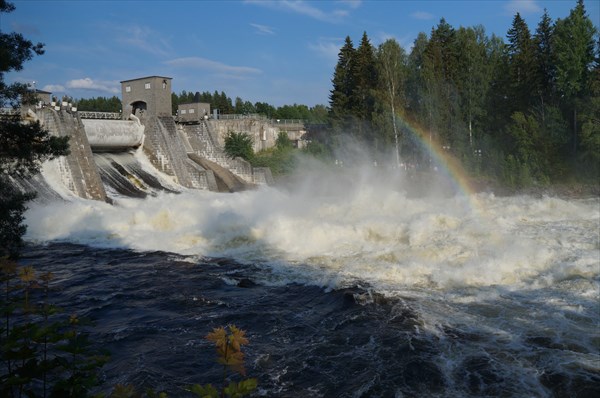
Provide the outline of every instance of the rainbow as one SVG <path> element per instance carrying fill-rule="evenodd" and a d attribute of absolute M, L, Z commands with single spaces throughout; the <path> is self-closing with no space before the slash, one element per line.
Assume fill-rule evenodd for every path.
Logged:
<path fill-rule="evenodd" d="M 456 191 L 466 198 L 470 208 L 477 213 L 481 213 L 481 204 L 477 198 L 477 191 L 474 186 L 472 179 L 468 174 L 458 159 L 450 153 L 423 128 L 418 126 L 418 124 L 410 121 L 401 115 L 397 114 L 396 121 L 403 132 L 408 132 L 419 144 L 427 153 L 437 168 L 453 185 Z"/>

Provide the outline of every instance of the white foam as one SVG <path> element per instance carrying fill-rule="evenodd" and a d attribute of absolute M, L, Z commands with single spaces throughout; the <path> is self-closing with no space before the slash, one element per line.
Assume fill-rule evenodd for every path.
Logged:
<path fill-rule="evenodd" d="M 475 212 L 466 207 L 464 198 L 411 199 L 399 191 L 378 189 L 366 185 L 334 194 L 320 195 L 312 191 L 290 193 L 271 188 L 232 194 L 223 194 L 189 190 L 179 194 L 164 193 L 148 199 L 120 199 L 118 205 L 75 199 L 65 203 L 54 203 L 42 206 L 34 204 L 27 213 L 28 239 L 36 241 L 62 240 L 106 247 L 121 247 L 139 250 L 160 250 L 188 255 L 211 256 L 227 256 L 268 265 L 284 279 L 299 279 L 335 288 L 357 280 L 365 281 L 382 290 L 413 286 L 425 286 L 437 288 L 498 285 L 513 286 L 548 286 L 574 276 L 597 277 L 599 266 L 599 250 L 598 235 L 589 232 L 600 228 L 598 201 L 569 201 L 553 198 L 534 199 L 529 197 L 497 198 L 492 195 L 482 195 L 476 199 L 482 208 Z"/>

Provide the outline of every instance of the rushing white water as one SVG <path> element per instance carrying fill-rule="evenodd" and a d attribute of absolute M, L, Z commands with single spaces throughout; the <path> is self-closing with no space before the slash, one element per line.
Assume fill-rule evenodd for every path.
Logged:
<path fill-rule="evenodd" d="M 116 247 L 144 251 L 164 251 L 188 255 L 191 261 L 200 257 L 228 257 L 263 270 L 252 277 L 259 284 L 276 287 L 296 283 L 320 286 L 327 290 L 358 286 L 369 293 L 359 299 L 368 303 L 374 292 L 408 301 L 421 320 L 415 335 L 436 336 L 440 352 L 436 360 L 447 382 L 446 396 L 462 396 L 463 390 L 451 380 L 460 380 L 466 362 L 477 370 L 479 361 L 515 388 L 514 394 L 522 390 L 533 396 L 551 396 L 545 386 L 560 382 L 539 382 L 545 375 L 563 374 L 582 383 L 595 384 L 590 378 L 600 373 L 600 318 L 597 307 L 600 300 L 600 198 L 568 200 L 551 197 L 536 198 L 528 196 L 499 197 L 481 193 L 472 197 L 429 195 L 417 198 L 404 194 L 402 178 L 381 184 L 371 175 L 345 174 L 319 177 L 296 184 L 293 190 L 266 188 L 232 194 L 185 190 L 180 194 L 162 193 L 143 199 L 115 198 L 115 205 L 73 198 L 69 201 L 33 204 L 27 214 L 27 239 L 34 242 L 65 241 L 100 247 Z"/>
<path fill-rule="evenodd" d="M 568 201 L 563 199 L 521 197 L 499 198 L 484 193 L 476 197 L 477 209 L 473 209 L 464 197 L 438 198 L 408 198 L 400 191 L 375 189 L 366 186 L 339 195 L 320 196 L 313 193 L 285 192 L 270 188 L 233 194 L 221 194 L 199 191 L 189 191 L 179 194 L 163 194 L 143 200 L 122 198 L 114 205 L 76 199 L 72 201 L 33 206 L 27 214 L 28 239 L 35 241 L 62 240 L 106 247 L 123 247 L 138 250 L 160 250 L 190 255 L 234 257 L 240 260 L 269 262 L 278 272 L 287 273 L 296 280 L 336 287 L 355 280 L 367 281 L 384 291 L 399 286 L 450 287 L 499 285 L 510 286 L 547 286 L 579 276 L 590 278 L 599 273 L 599 208 L 597 199 Z"/>

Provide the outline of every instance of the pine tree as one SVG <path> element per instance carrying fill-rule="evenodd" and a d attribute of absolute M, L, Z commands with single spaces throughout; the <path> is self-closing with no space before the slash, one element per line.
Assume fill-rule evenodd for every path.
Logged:
<path fill-rule="evenodd" d="M 354 107 L 353 100 L 355 99 L 353 94 L 356 86 L 355 79 L 355 50 L 352 42 L 349 36 L 347 36 L 344 45 L 340 50 L 332 81 L 333 87 L 330 93 L 330 117 L 335 128 L 344 130 L 350 127 L 351 112 Z"/>
<path fill-rule="evenodd" d="M 361 42 L 355 53 L 355 75 L 354 79 L 355 85 L 355 89 L 353 92 L 354 101 L 352 101 L 354 106 L 353 113 L 359 120 L 367 122 L 371 120 L 371 116 L 374 110 L 374 100 L 373 91 L 377 85 L 377 72 L 375 64 L 375 60 L 374 49 L 369 40 L 366 32 L 363 32 Z"/>
<path fill-rule="evenodd" d="M 553 60 L 554 55 L 553 50 L 553 42 L 554 26 L 546 9 L 538 25 L 533 39 L 535 48 L 534 48 L 536 63 L 536 76 L 535 80 L 537 87 L 534 93 L 537 95 L 541 103 L 542 107 L 551 102 L 555 91 L 555 68 Z"/>
<path fill-rule="evenodd" d="M 32 198 L 32 194 L 23 194 L 15 190 L 10 183 L 10 178 L 29 178 L 40 169 L 41 163 L 45 160 L 68 153 L 68 137 L 53 137 L 37 123 L 24 123 L 18 118 L 0 119 L 0 257 L 8 256 L 17 257 L 23 243 L 22 238 L 27 228 L 22 224 L 26 201 Z M 12 71 L 20 71 L 23 67 L 23 63 L 33 58 L 33 56 L 43 54 L 43 44 L 35 44 L 16 33 L 0 33 L 0 107 L 12 106 L 17 107 L 20 101 L 31 101 L 33 94 L 26 85 L 17 83 L 6 84 L 4 80 L 4 73 Z M 0 0 L 0 14 L 12 12 L 15 8 L 13 4 Z"/>
<path fill-rule="evenodd" d="M 491 136 L 499 136 L 505 125 L 509 122 L 513 107 L 510 95 L 510 87 L 509 66 L 508 47 L 501 38 L 493 34 L 491 38 L 487 41 L 486 50 L 489 68 L 490 86 L 486 102 L 486 123 L 485 128 Z M 499 149 L 503 149 L 505 145 L 500 145 Z"/>
<path fill-rule="evenodd" d="M 425 79 L 423 75 L 424 69 L 423 70 L 425 54 L 428 41 L 427 34 L 420 32 L 414 42 L 411 52 L 408 57 L 408 65 L 406 89 L 407 104 L 407 108 L 420 123 L 424 124 L 426 112 L 424 103 L 425 83 Z"/>
<path fill-rule="evenodd" d="M 596 32 L 592 22 L 587 15 L 582 0 L 578 0 L 577 6 L 571 11 L 568 17 L 564 19 L 560 19 L 556 22 L 555 39 L 555 47 L 556 79 L 557 87 L 560 93 L 570 98 L 574 97 L 580 94 L 587 88 L 589 88 L 590 72 L 590 67 L 594 60 L 594 36 Z"/>
<path fill-rule="evenodd" d="M 533 41 L 528 27 L 526 23 L 521 17 L 518 12 L 514 18 L 511 28 L 507 31 L 508 45 L 509 67 L 511 101 L 513 105 L 512 111 L 527 111 L 531 102 L 532 96 L 536 88 L 535 77 L 535 66 Z"/>
<path fill-rule="evenodd" d="M 591 67 L 594 61 L 594 36 L 596 32 L 592 22 L 587 15 L 584 7 L 583 0 L 578 0 L 576 7 L 570 11 L 569 16 L 556 22 L 554 43 L 555 47 L 556 85 L 558 93 L 563 97 L 562 104 L 572 116 L 571 135 L 571 149 L 574 155 L 577 151 L 578 142 L 577 109 L 577 99 L 585 96 L 591 90 Z"/>
<path fill-rule="evenodd" d="M 594 64 L 591 70 L 590 85 L 590 89 L 588 95 L 581 101 L 582 105 L 578 117 L 578 122 L 581 126 L 580 139 L 580 151 L 578 160 L 580 169 L 585 176 L 593 181 L 597 181 L 600 177 L 600 35 L 598 35 L 596 45 L 596 54 Z"/>
<path fill-rule="evenodd" d="M 426 46 L 423 69 L 423 75 L 425 79 L 426 95 L 430 129 L 437 135 L 439 140 L 451 146 L 454 140 L 453 135 L 458 117 L 458 101 L 455 83 L 456 73 L 458 67 L 456 49 L 456 31 L 442 18 L 436 28 L 432 30 L 431 37 Z"/>

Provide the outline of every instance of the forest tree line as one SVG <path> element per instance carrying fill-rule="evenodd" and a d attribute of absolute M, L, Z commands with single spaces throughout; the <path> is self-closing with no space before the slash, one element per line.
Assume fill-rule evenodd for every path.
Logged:
<path fill-rule="evenodd" d="M 494 177 L 513 187 L 555 181 L 574 176 L 599 177 L 600 158 L 600 41 L 596 29 L 579 0 L 566 18 L 553 21 L 545 10 L 533 34 L 518 12 L 514 17 L 505 42 L 495 35 L 489 37 L 482 26 L 455 29 L 442 18 L 429 35 L 420 32 L 409 54 L 392 38 L 376 48 L 372 46 L 365 31 L 357 48 L 348 36 L 339 53 L 330 98 L 331 142 L 351 136 L 370 150 L 373 158 L 395 151 L 405 160 L 424 168 L 429 166 L 426 152 L 419 149 L 419 143 L 425 140 L 433 141 L 459 159 L 472 172 Z"/>
<path fill-rule="evenodd" d="M 219 114 L 259 114 L 271 119 L 301 119 L 313 123 L 326 123 L 328 119 L 328 108 L 324 105 L 318 105 L 311 107 L 299 104 L 287 105 L 276 107 L 265 102 L 255 102 L 245 101 L 238 96 L 233 100 L 222 91 L 211 93 L 207 91 L 202 93 L 183 90 L 180 94 L 172 93 L 172 112 L 175 116 L 179 104 L 183 104 L 196 102 L 207 103 L 211 104 L 211 109 L 218 109 Z M 75 103 L 80 111 L 115 112 L 120 112 L 122 109 L 121 101 L 117 96 L 111 97 L 97 97 L 86 99 L 68 100 Z"/>
<path fill-rule="evenodd" d="M 180 103 L 207 102 L 221 114 L 260 114 L 272 119 L 300 119 L 328 125 L 327 133 L 318 135 L 322 143 L 332 148 L 350 137 L 368 151 L 373 160 L 391 156 L 421 169 L 431 166 L 427 153 L 422 148 L 421 142 L 428 139 L 455 156 L 471 173 L 489 176 L 516 188 L 538 182 L 542 184 L 574 177 L 600 178 L 600 36 L 586 12 L 583 0 L 579 0 L 566 18 L 553 21 L 546 10 L 533 32 L 517 12 L 507 33 L 507 41 L 493 34 L 488 37 L 483 26 L 453 28 L 443 17 L 429 34 L 420 33 L 408 53 L 392 38 L 374 48 L 365 32 L 356 48 L 349 36 L 340 50 L 333 75 L 328 107 L 324 105 L 308 106 L 295 104 L 275 107 L 265 102 L 250 102 L 237 97 L 233 100 L 222 91 L 172 93 L 173 115 Z M 79 99 L 78 109 L 117 112 L 122 108 L 119 98 Z"/>

